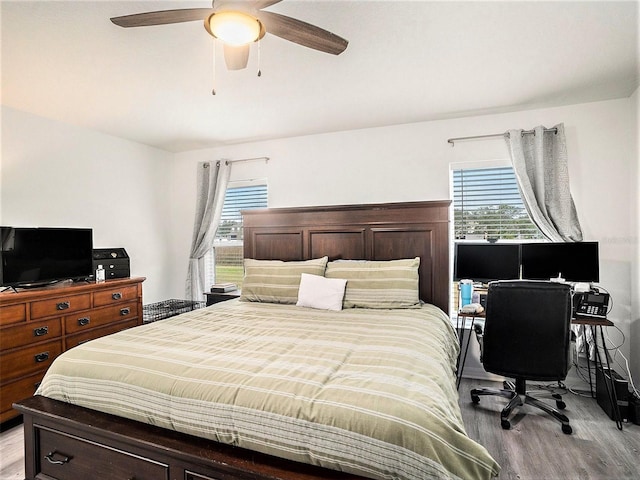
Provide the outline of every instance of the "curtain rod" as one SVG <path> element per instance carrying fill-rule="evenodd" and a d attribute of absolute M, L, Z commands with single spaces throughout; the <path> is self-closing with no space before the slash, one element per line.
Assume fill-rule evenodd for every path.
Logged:
<path fill-rule="evenodd" d="M 225 164 L 228 165 L 234 163 L 244 162 L 251 161 L 264 160 L 267 164 L 270 159 L 270 158 L 266 156 L 262 156 L 260 157 L 256 157 L 243 159 L 231 160 L 225 160 Z"/>
<path fill-rule="evenodd" d="M 227 160 L 221 159 L 216 161 L 216 165 L 219 166 L 220 162 L 224 161 L 226 166 L 227 165 L 228 165 L 239 162 L 244 162 L 251 161 L 264 160 L 267 164 L 270 159 L 271 158 L 266 156 L 263 156 L 259 157 L 255 157 L 243 159 L 231 160 Z M 208 164 L 205 164 L 205 168 L 206 166 Z"/>
<path fill-rule="evenodd" d="M 469 140 L 478 139 L 500 137 L 509 137 L 509 132 L 504 133 L 492 134 L 485 135 L 471 136 L 464 137 L 450 138 L 446 141 L 453 147 L 455 141 Z M 535 130 L 526 130 L 521 132 L 524 134 L 535 134 Z M 543 130 L 546 132 L 550 132 L 557 133 L 557 128 L 553 128 Z"/>

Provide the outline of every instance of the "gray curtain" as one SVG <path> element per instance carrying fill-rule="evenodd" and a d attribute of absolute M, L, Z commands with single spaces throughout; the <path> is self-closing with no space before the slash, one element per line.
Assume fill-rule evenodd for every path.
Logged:
<path fill-rule="evenodd" d="M 204 292 L 206 288 L 204 274 L 204 255 L 213 248 L 213 242 L 220 220 L 231 169 L 231 163 L 223 161 L 216 162 L 207 162 L 198 164 L 197 185 L 197 200 L 192 243 L 190 254 L 186 285 L 186 298 L 195 301 L 204 300 Z"/>
<path fill-rule="evenodd" d="M 523 134 L 523 130 L 509 130 L 506 139 L 518 184 L 523 201 L 532 220 L 549 240 L 559 242 L 574 242 L 582 240 L 582 232 L 570 191 L 566 143 L 563 124 L 555 125 L 556 131 L 546 131 L 545 127 L 539 126 L 533 129 L 533 134 Z"/>

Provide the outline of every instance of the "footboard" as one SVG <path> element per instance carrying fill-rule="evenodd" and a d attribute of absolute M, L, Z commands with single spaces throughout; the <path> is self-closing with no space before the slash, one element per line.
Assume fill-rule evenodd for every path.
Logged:
<path fill-rule="evenodd" d="M 290 461 L 203 439 L 75 406 L 39 396 L 35 396 L 15 404 L 15 408 L 23 414 L 25 438 L 25 480 L 47 479 L 60 480 L 77 480 L 81 478 L 155 480 L 365 480 L 357 476 Z"/>

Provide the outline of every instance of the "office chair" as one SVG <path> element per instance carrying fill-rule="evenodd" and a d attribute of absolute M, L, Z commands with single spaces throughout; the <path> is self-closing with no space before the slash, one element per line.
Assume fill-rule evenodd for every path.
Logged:
<path fill-rule="evenodd" d="M 570 285 L 543 281 L 521 281 L 491 282 L 488 287 L 484 331 L 476 330 L 481 346 L 481 361 L 486 371 L 515 379 L 515 384 L 504 382 L 504 389 L 484 388 L 471 390 L 471 399 L 476 405 L 482 395 L 495 395 L 508 398 L 509 402 L 501 412 L 501 427 L 508 430 L 511 426 L 508 417 L 514 408 L 529 404 L 541 409 L 559 421 L 565 434 L 571 434 L 572 430 L 567 417 L 554 408 L 527 393 L 526 380 L 547 381 L 561 381 L 565 379 L 570 366 L 570 352 L 572 301 Z M 563 410 L 566 406 L 560 395 L 554 394 L 557 408 Z"/>

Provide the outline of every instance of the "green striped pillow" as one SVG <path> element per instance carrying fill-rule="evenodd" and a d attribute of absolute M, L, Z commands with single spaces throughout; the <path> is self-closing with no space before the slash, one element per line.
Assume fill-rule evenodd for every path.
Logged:
<path fill-rule="evenodd" d="M 336 261 L 328 263 L 325 274 L 326 278 L 338 278 L 347 279 L 347 284 L 342 308 L 351 308 L 355 307 L 385 309 L 406 308 L 416 308 L 420 306 L 418 269 L 420 262 L 420 257 L 412 259 L 407 259 L 384 261 Z"/>
<path fill-rule="evenodd" d="M 240 300 L 245 301 L 290 304 L 296 304 L 298 297 L 298 292 L 302 273 L 324 276 L 325 269 L 329 258 L 325 257 L 304 261 L 288 261 L 244 259 L 244 267 L 245 271 Z"/>

